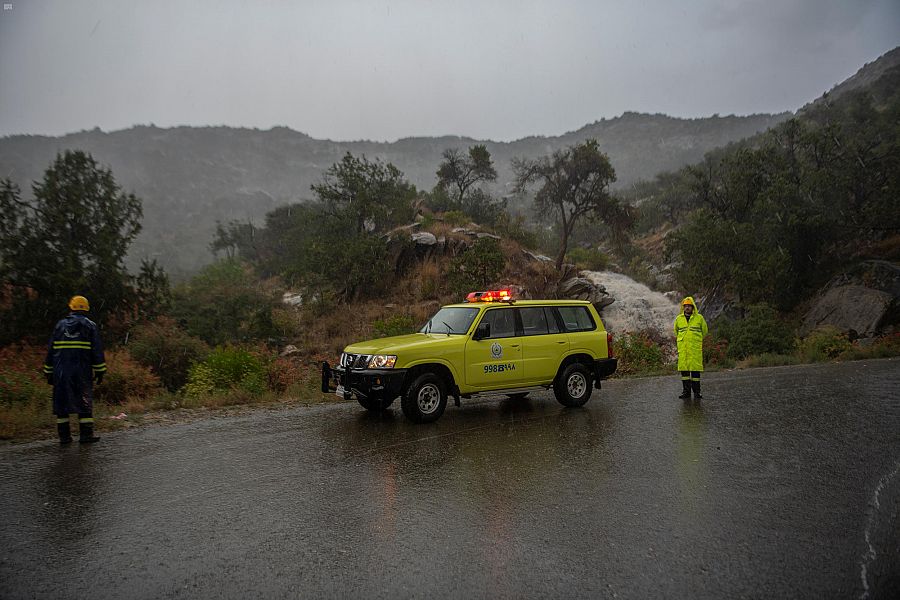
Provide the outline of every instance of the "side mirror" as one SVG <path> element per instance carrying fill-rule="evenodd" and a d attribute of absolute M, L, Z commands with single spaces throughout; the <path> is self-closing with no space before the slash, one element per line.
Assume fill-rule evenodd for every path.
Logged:
<path fill-rule="evenodd" d="M 473 339 L 477 341 L 483 339 L 490 337 L 490 323 L 482 322 L 477 327 L 473 336 Z"/>

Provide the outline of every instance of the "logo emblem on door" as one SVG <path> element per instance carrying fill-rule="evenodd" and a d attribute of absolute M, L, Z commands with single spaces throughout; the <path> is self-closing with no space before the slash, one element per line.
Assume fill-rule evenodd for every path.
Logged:
<path fill-rule="evenodd" d="M 495 342 L 491 346 L 491 354 L 493 358 L 497 359 L 502 358 L 503 350 L 502 352 L 502 347 L 499 343 Z"/>

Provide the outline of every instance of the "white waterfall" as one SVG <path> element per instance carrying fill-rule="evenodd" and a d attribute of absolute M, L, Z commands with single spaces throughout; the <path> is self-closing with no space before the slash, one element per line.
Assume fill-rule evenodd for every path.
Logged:
<path fill-rule="evenodd" d="M 653 329 L 665 336 L 671 336 L 672 324 L 679 311 L 678 302 L 622 274 L 610 272 L 582 271 L 580 275 L 595 284 L 603 286 L 615 302 L 603 308 L 600 315 L 606 329 L 615 335 L 627 332 L 634 332 L 647 329 Z"/>

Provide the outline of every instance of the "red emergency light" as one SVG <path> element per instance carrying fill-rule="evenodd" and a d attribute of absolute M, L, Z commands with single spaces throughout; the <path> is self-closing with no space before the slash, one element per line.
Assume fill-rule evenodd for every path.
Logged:
<path fill-rule="evenodd" d="M 466 302 L 512 302 L 513 300 L 509 289 L 502 290 L 493 290 L 469 293 L 466 297 Z"/>

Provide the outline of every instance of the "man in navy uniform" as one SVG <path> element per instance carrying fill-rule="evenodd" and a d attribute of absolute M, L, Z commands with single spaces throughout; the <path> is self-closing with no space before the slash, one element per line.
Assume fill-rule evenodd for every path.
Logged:
<path fill-rule="evenodd" d="M 53 385 L 53 406 L 56 417 L 60 444 L 67 444 L 73 442 L 69 424 L 69 415 L 74 413 L 79 415 L 79 443 L 93 443 L 100 439 L 93 434 L 93 381 L 100 383 L 107 369 L 97 325 L 86 316 L 90 305 L 84 296 L 73 296 L 69 302 L 70 314 L 57 323 L 48 345 L 48 351 L 43 370 L 49 384 Z"/>

